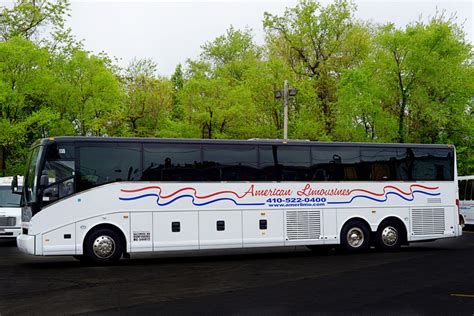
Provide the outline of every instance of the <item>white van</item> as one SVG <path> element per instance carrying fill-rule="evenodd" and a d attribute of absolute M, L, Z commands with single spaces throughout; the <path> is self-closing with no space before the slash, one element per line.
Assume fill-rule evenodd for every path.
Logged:
<path fill-rule="evenodd" d="M 21 210 L 20 203 L 21 195 L 12 193 L 11 184 L 14 177 L 0 177 L 0 238 L 16 238 L 21 232 Z M 18 185 L 19 187 L 18 192 L 21 192 L 20 186 L 22 186 L 23 182 L 23 177 L 18 177 Z"/>
<path fill-rule="evenodd" d="M 459 176 L 458 179 L 459 190 L 460 208 L 460 213 L 464 218 L 465 224 L 470 225 L 474 225 L 474 176 Z"/>

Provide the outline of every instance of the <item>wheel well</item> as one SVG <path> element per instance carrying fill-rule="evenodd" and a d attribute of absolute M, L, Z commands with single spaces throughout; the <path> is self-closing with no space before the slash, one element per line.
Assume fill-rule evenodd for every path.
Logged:
<path fill-rule="evenodd" d="M 341 227 L 340 234 L 341 234 L 345 227 L 349 224 L 353 222 L 359 222 L 366 226 L 366 228 L 369 232 L 370 234 L 371 230 L 369 223 L 365 220 L 365 219 L 357 217 L 353 218 L 351 218 L 345 222 L 343 226 Z"/>
<path fill-rule="evenodd" d="M 93 232 L 98 229 L 106 229 L 104 228 L 110 229 L 116 232 L 118 235 L 123 246 L 123 253 L 127 253 L 127 248 L 126 239 L 124 234 L 122 230 L 116 226 L 112 224 L 100 224 L 91 228 L 87 233 L 84 238 L 83 243 L 83 252 L 85 248 L 84 242 L 85 243 L 89 235 Z"/>
<path fill-rule="evenodd" d="M 392 216 L 386 218 L 382 221 L 380 222 L 379 227 L 383 224 L 388 221 L 396 222 L 402 228 L 403 232 L 402 236 L 403 238 L 403 243 L 406 244 L 407 242 L 408 235 L 407 228 L 405 224 L 402 220 L 397 217 Z"/>

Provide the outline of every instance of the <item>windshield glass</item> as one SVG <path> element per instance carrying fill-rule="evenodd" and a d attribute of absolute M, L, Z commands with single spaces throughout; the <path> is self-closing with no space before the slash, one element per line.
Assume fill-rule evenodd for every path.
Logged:
<path fill-rule="evenodd" d="M 74 193 L 75 189 L 74 177 L 75 175 L 74 148 L 74 144 L 70 143 L 50 143 L 45 149 L 45 163 L 41 175 L 48 175 L 48 184 L 40 188 L 41 193 L 40 193 L 42 205 L 44 206 L 59 199 L 66 197 Z"/>
<path fill-rule="evenodd" d="M 4 186 L 0 188 L 0 207 L 20 207 L 20 203 L 21 195 L 17 194 L 13 194 L 10 187 Z M 20 186 L 18 190 L 21 190 Z"/>
<path fill-rule="evenodd" d="M 36 201 L 37 197 L 37 183 L 38 175 L 37 170 L 38 170 L 37 166 L 39 163 L 39 159 L 41 158 L 41 154 L 43 146 L 38 146 L 32 149 L 29 161 L 24 180 L 24 192 L 25 202 L 28 204 Z"/>

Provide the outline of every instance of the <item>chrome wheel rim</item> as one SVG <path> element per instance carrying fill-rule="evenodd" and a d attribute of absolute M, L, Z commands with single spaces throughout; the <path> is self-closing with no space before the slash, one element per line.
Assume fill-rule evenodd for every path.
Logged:
<path fill-rule="evenodd" d="M 364 233 L 361 228 L 356 227 L 352 227 L 348 232 L 346 238 L 348 244 L 353 248 L 357 248 L 361 246 L 364 242 L 365 238 Z"/>
<path fill-rule="evenodd" d="M 387 246 L 393 246 L 397 243 L 398 239 L 398 232 L 395 228 L 391 226 L 388 226 L 383 229 L 381 236 L 383 244 Z"/>
<path fill-rule="evenodd" d="M 100 235 L 102 236 L 97 237 L 94 242 L 93 245 L 93 251 L 96 256 L 102 259 L 106 259 L 111 257 L 114 254 L 116 247 L 114 240 L 110 236 L 104 235 Z"/>

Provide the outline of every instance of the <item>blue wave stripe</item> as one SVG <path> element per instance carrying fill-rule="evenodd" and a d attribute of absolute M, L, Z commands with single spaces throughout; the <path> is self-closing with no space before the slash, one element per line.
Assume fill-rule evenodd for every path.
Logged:
<path fill-rule="evenodd" d="M 227 200 L 233 202 L 235 205 L 240 206 L 258 206 L 265 205 L 265 203 L 239 203 L 233 199 L 231 198 L 221 198 L 201 203 L 196 203 L 195 201 L 195 197 L 191 195 L 185 195 L 179 196 L 175 198 L 170 201 L 162 203 L 160 203 L 160 199 L 159 195 L 155 194 L 146 194 L 138 196 L 127 198 L 119 197 L 120 200 L 128 201 L 142 199 L 142 198 L 151 197 L 155 197 L 157 198 L 156 202 L 158 206 L 166 206 L 180 199 L 185 198 L 191 198 L 192 202 L 193 205 L 198 206 L 203 206 L 221 201 Z"/>
<path fill-rule="evenodd" d="M 407 201 L 413 201 L 415 197 L 414 196 L 415 193 L 420 193 L 425 195 L 434 196 L 438 196 L 441 194 L 439 193 L 430 193 L 428 192 L 416 190 L 412 192 L 412 198 L 407 198 L 403 196 L 396 192 L 389 192 L 385 195 L 385 199 L 378 199 L 370 196 L 362 195 L 357 195 L 351 198 L 351 200 L 342 202 L 326 202 L 329 204 L 348 204 L 352 203 L 354 199 L 359 198 L 363 198 L 371 200 L 382 203 L 387 201 L 389 195 L 395 195 Z"/>
<path fill-rule="evenodd" d="M 152 196 L 159 198 L 160 197 L 156 194 L 146 194 L 142 195 L 134 197 L 127 198 L 119 197 L 119 200 L 129 201 L 131 200 L 135 200 L 147 197 Z"/>

